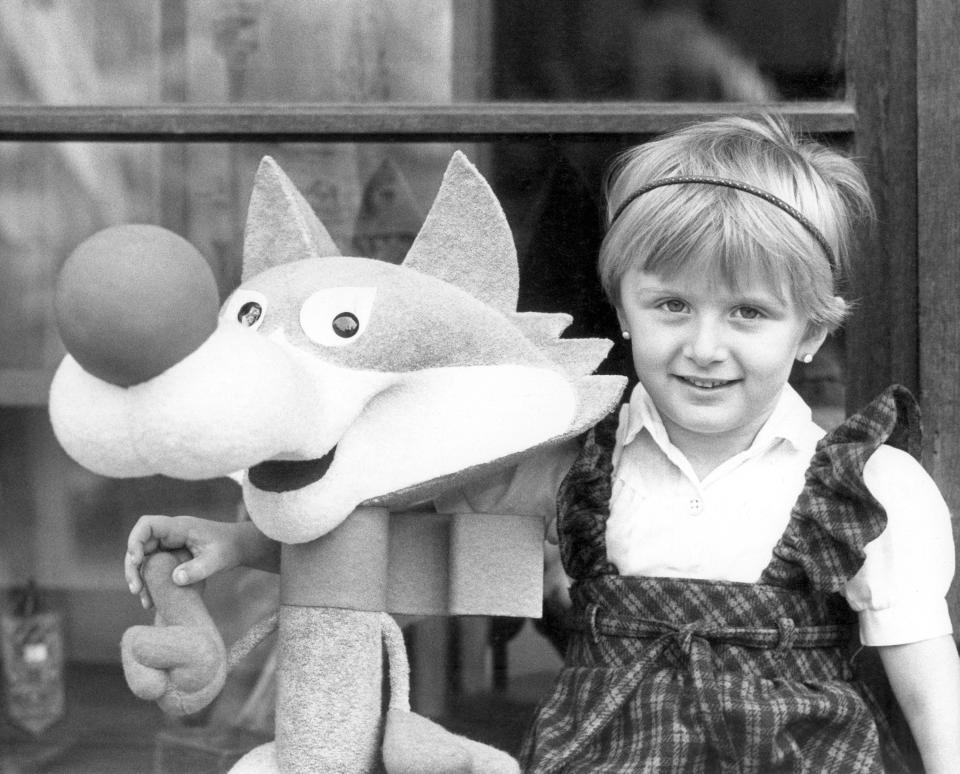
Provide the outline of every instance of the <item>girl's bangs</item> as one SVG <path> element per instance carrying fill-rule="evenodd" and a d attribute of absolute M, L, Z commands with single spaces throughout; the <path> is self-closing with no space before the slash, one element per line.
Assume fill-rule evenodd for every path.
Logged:
<path fill-rule="evenodd" d="M 691 186 L 689 190 L 654 190 L 637 201 L 630 224 L 609 235 L 602 250 L 601 276 L 607 288 L 615 291 L 620 278 L 631 266 L 667 278 L 693 271 L 723 287 L 739 291 L 758 281 L 771 290 L 785 303 L 794 302 L 813 321 L 835 327 L 842 321 L 845 305 L 838 306 L 834 293 L 834 277 L 820 247 L 800 223 L 768 203 L 737 191 L 722 191 Z"/>
<path fill-rule="evenodd" d="M 795 263 L 787 254 L 783 240 L 771 239 L 769 232 L 756 233 L 748 224 L 725 217 L 722 206 L 699 210 L 691 209 L 670 220 L 675 227 L 648 229 L 642 240 L 644 244 L 637 254 L 647 255 L 643 270 L 667 277 L 675 276 L 692 270 L 705 275 L 726 287 L 738 289 L 757 280 L 778 290 L 795 285 L 797 281 Z"/>

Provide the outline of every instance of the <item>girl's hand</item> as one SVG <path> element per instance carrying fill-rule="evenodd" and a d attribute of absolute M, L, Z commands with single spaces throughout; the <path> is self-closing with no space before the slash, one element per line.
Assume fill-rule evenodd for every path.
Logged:
<path fill-rule="evenodd" d="M 248 523 L 226 523 L 186 516 L 145 515 L 141 517 L 130 532 L 124 564 L 125 577 L 131 593 L 138 594 L 145 609 L 152 607 L 152 602 L 141 578 L 141 570 L 145 557 L 159 550 L 187 549 L 193 558 L 175 567 L 171 578 L 177 586 L 190 585 L 206 579 L 217 572 L 238 566 L 244 559 L 243 529 L 253 527 Z"/>

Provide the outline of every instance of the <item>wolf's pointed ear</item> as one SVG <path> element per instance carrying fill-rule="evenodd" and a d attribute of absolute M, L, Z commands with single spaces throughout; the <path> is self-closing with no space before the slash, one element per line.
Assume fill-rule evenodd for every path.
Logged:
<path fill-rule="evenodd" d="M 511 231 L 499 202 L 483 177 L 461 152 L 457 151 L 453 156 L 444 174 L 440 189 L 420 231 L 409 251 L 403 265 L 438 278 L 463 289 L 480 300 L 504 312 L 515 312 L 517 303 L 519 279 L 516 250 Z"/>
<path fill-rule="evenodd" d="M 340 251 L 305 199 L 275 161 L 268 155 L 262 159 L 256 174 L 248 211 L 244 237 L 242 282 L 274 266 L 310 257 L 340 255 Z"/>

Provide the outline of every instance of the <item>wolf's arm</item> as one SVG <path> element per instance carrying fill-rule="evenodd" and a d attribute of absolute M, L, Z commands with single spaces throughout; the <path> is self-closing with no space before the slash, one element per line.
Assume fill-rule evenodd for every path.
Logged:
<path fill-rule="evenodd" d="M 185 551 L 174 553 L 161 551 L 149 555 L 144 562 L 143 578 L 156 608 L 156 617 L 154 626 L 133 626 L 124 633 L 121 643 L 122 662 L 128 684 L 134 694 L 143 699 L 156 701 L 165 712 L 178 716 L 196 713 L 204 708 L 218 695 L 224 684 L 227 668 L 226 650 L 221 637 L 201 597 L 198 586 L 178 587 L 169 580 L 173 569 L 184 557 Z"/>
<path fill-rule="evenodd" d="M 121 649 L 125 676 L 133 693 L 143 699 L 156 700 L 164 711 L 176 715 L 192 714 L 203 709 L 221 692 L 228 671 L 277 628 L 278 615 L 275 611 L 256 624 L 227 651 L 220 635 L 202 599 L 200 586 L 176 586 L 171 579 L 173 568 L 185 558 L 185 549 L 177 552 L 160 551 L 149 555 L 144 563 L 144 579 L 156 607 L 156 619 L 153 626 L 133 626 L 122 637 Z"/>

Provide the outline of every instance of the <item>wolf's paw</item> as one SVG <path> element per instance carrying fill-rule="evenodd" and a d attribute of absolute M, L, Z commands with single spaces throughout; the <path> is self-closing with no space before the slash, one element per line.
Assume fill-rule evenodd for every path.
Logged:
<path fill-rule="evenodd" d="M 124 633 L 121 643 L 122 661 L 127 682 L 134 694 L 143 699 L 156 700 L 165 712 L 178 716 L 196 713 L 206 707 L 221 691 L 226 677 L 226 656 L 225 647 L 196 587 L 176 587 L 170 578 L 173 569 L 188 555 L 160 552 L 149 556 L 145 562 L 144 579 L 157 608 L 157 626 L 133 626 Z"/>

